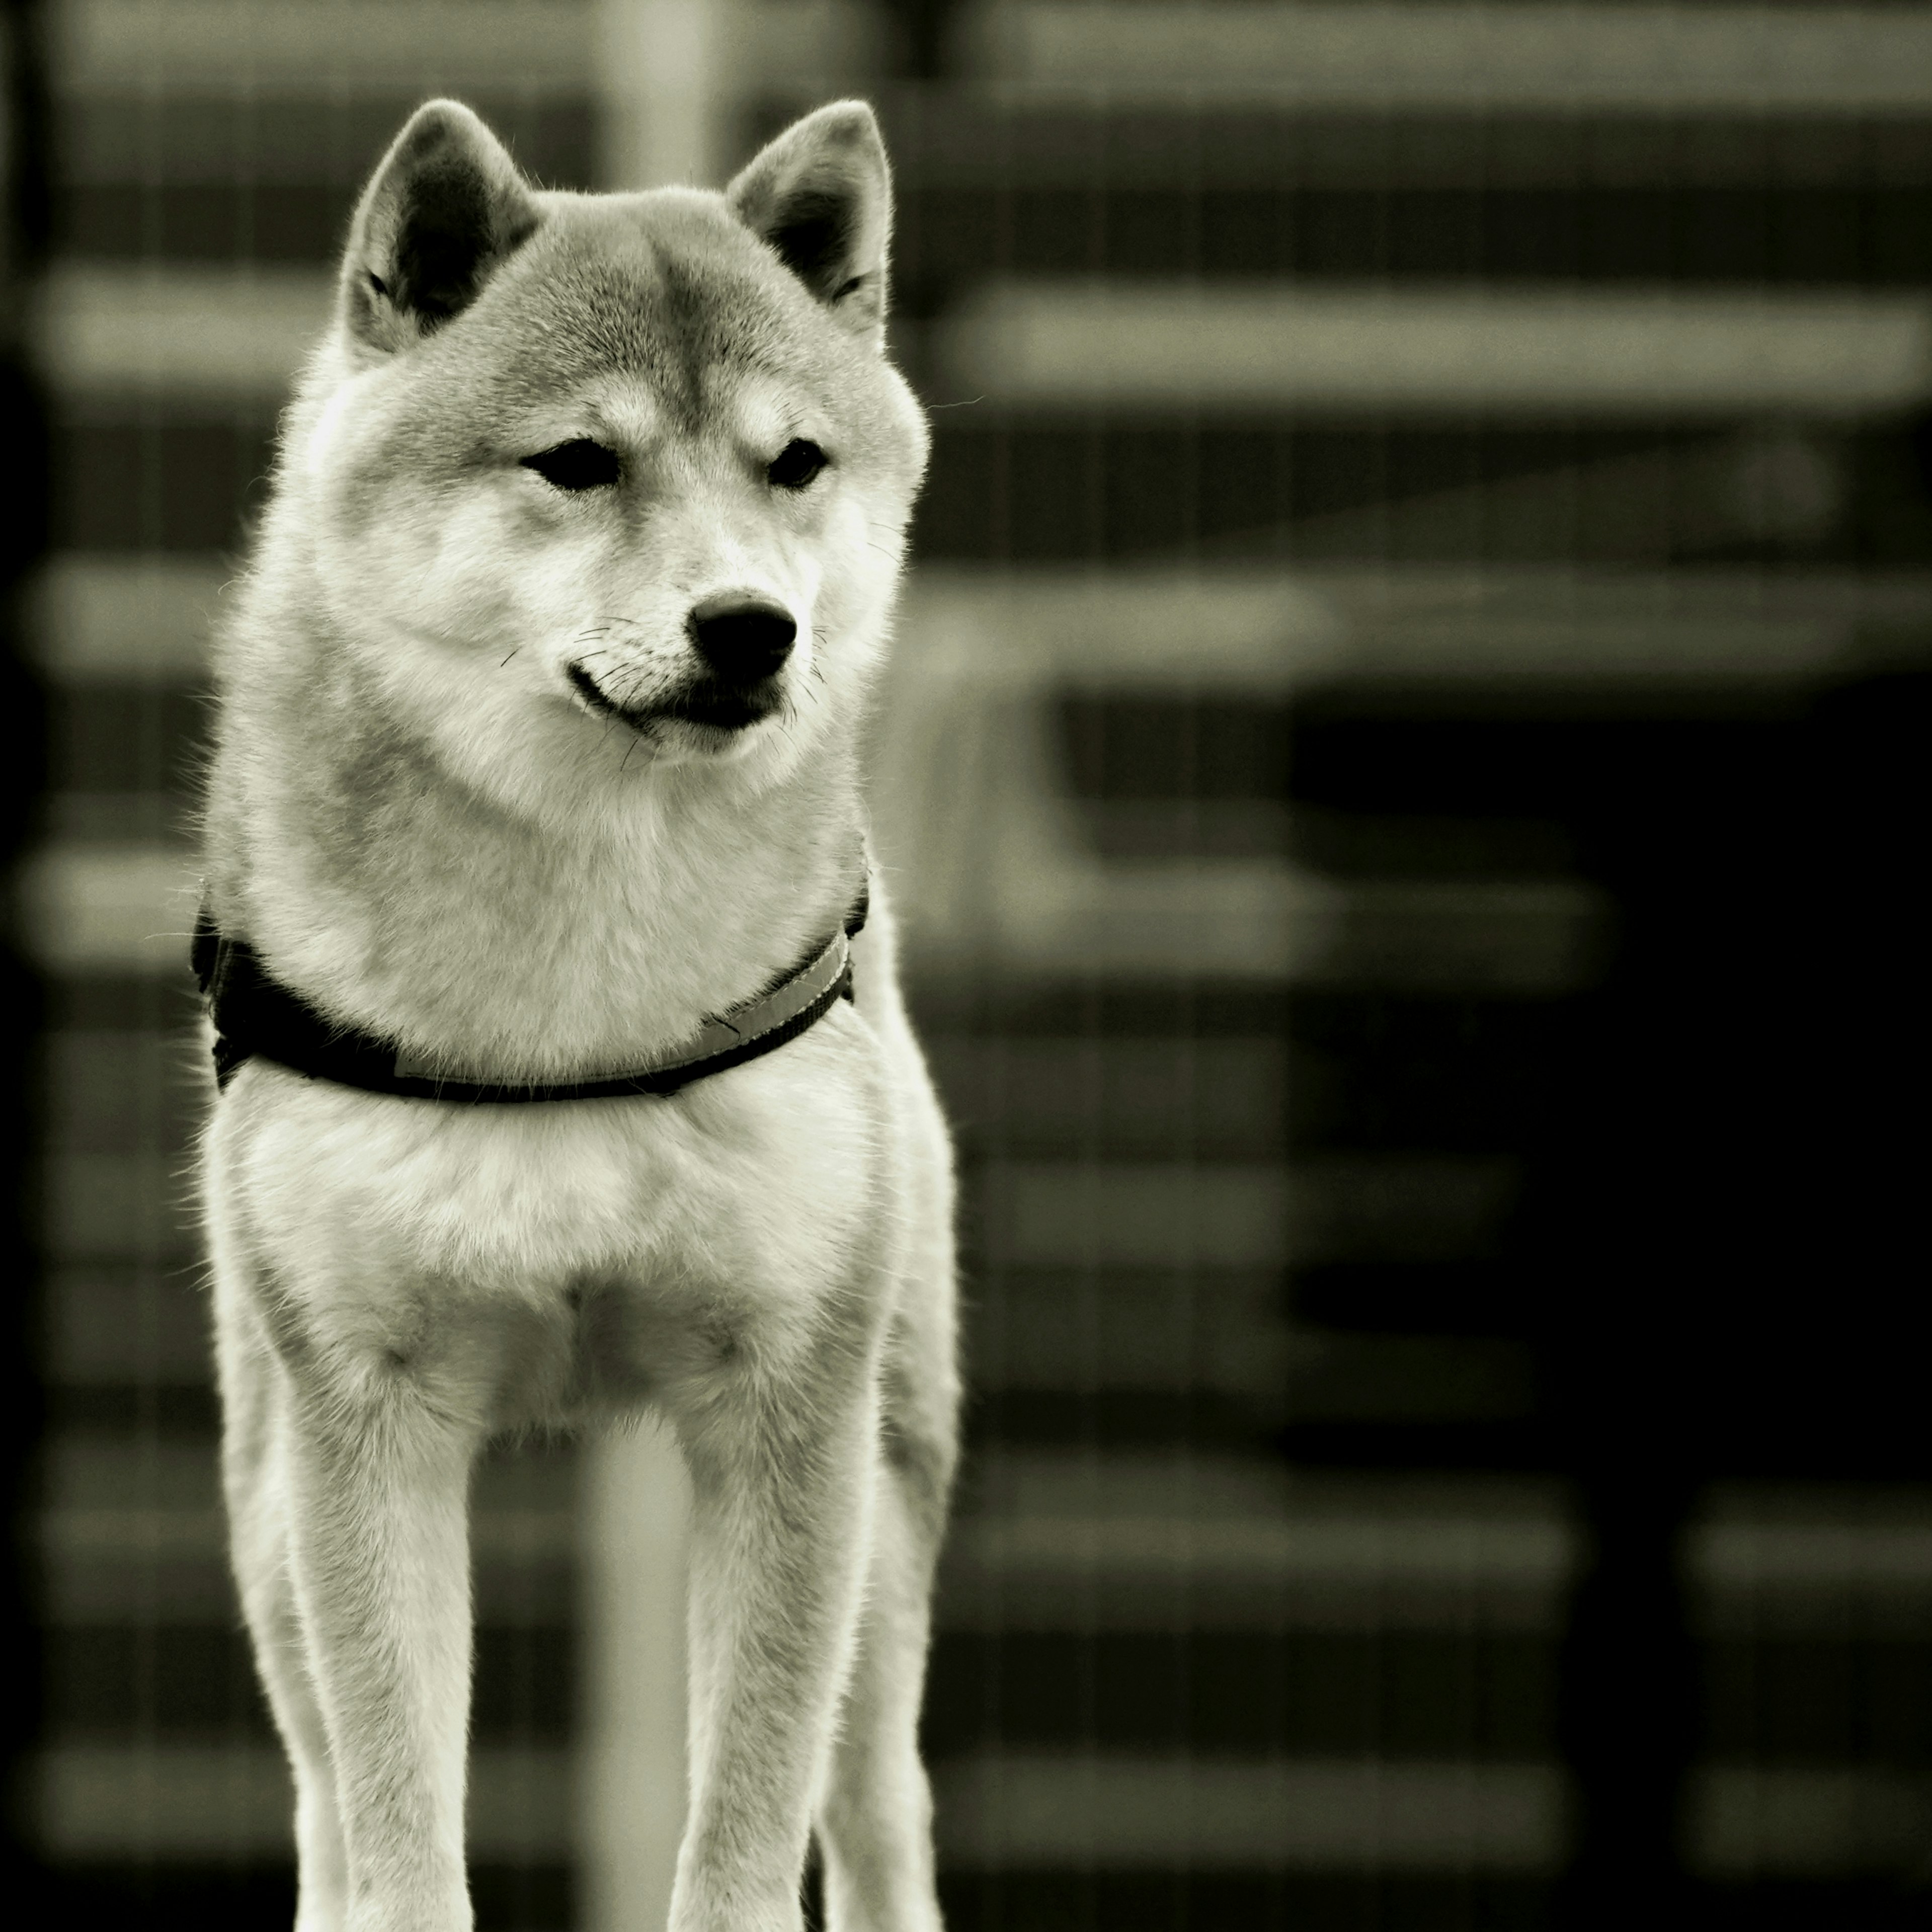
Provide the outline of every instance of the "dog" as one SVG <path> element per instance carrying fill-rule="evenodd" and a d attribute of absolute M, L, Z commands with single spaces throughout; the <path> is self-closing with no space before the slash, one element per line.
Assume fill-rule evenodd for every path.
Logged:
<path fill-rule="evenodd" d="M 262 1678 L 294 1769 L 300 1932 L 464 1932 L 464 1806 L 472 1642 L 466 1491 L 492 1438 L 657 1413 L 674 1431 L 692 1478 L 688 1820 L 670 1909 L 673 1932 L 794 1932 L 812 1834 L 837 1932 L 936 1932 L 930 1792 L 916 1748 L 933 1576 L 956 1456 L 952 1176 L 947 1134 L 898 988 L 892 914 L 866 860 L 862 743 L 929 440 L 922 412 L 884 352 L 892 186 L 872 110 L 848 100 L 808 115 L 759 153 L 727 188 L 592 195 L 538 190 L 470 110 L 432 101 L 401 129 L 353 215 L 329 326 L 284 416 L 270 499 L 215 650 L 218 700 L 206 798 L 206 899 L 195 943 L 220 1088 L 201 1143 L 233 1565 Z"/>

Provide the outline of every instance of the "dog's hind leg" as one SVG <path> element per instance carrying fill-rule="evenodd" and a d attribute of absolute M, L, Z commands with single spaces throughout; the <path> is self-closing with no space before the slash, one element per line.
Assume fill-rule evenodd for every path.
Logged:
<path fill-rule="evenodd" d="M 929 1787 L 917 1748 L 917 1731 L 930 1630 L 930 1596 L 957 1450 L 950 1256 L 941 1280 L 915 1282 L 891 1338 L 884 1372 L 880 1451 L 875 1468 L 874 1528 L 868 1586 L 859 1640 L 818 1820 L 830 1932 L 938 1932 Z"/>
<path fill-rule="evenodd" d="M 917 1729 L 929 1634 L 928 1600 L 935 1547 L 921 1492 L 927 1486 L 924 1472 L 911 1476 L 889 1459 L 878 1472 L 873 1550 L 865 1612 L 818 1826 L 824 1860 L 826 1917 L 830 1932 L 938 1932 L 930 1790 L 917 1748 Z"/>
<path fill-rule="evenodd" d="M 347 1910 L 347 1864 L 324 1723 L 308 1668 L 290 1571 L 288 1492 L 282 1414 L 287 1398 L 279 1364 L 230 1273 L 217 1277 L 218 1369 L 224 1412 L 223 1477 L 231 1529 L 231 1558 L 262 1686 L 289 1756 L 296 1786 L 298 1882 L 296 1932 L 342 1932 Z"/>

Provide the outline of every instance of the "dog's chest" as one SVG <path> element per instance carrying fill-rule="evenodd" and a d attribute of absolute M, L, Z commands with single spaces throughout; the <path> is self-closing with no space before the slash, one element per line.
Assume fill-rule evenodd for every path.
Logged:
<path fill-rule="evenodd" d="M 633 1282 L 658 1298 L 713 1295 L 724 1286 L 779 1304 L 821 1294 L 863 1240 L 885 1132 L 866 1028 L 844 1007 L 782 1050 L 665 1098 L 477 1106 L 388 1100 L 250 1066 L 217 1119 L 210 1154 L 280 1273 L 310 1303 L 359 1304 L 373 1314 L 388 1296 L 433 1291 L 452 1305 L 496 1303 L 560 1310 L 586 1280 Z"/>

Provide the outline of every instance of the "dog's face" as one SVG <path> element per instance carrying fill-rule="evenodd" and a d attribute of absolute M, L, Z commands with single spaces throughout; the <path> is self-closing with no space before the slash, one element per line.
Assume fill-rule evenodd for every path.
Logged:
<path fill-rule="evenodd" d="M 292 417 L 287 482 L 314 539 L 332 626 L 416 726 L 486 790 L 538 807 L 556 788 L 646 784 L 668 766 L 726 767 L 766 783 L 856 718 L 878 654 L 928 440 L 921 412 L 882 352 L 891 190 L 870 110 L 846 103 L 808 116 L 764 152 L 723 195 L 687 189 L 605 197 L 536 192 L 474 115 L 440 102 L 417 112 L 380 166 L 358 209 L 343 266 L 336 324 Z"/>

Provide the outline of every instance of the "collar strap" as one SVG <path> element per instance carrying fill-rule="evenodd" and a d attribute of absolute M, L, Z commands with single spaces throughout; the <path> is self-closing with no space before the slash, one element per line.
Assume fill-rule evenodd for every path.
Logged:
<path fill-rule="evenodd" d="M 272 1060 L 304 1075 L 378 1094 L 466 1104 L 501 1104 L 670 1095 L 690 1083 L 763 1056 L 796 1039 L 853 992 L 849 942 L 866 923 L 868 896 L 864 887 L 841 927 L 806 962 L 768 991 L 704 1022 L 694 1037 L 641 1066 L 566 1083 L 493 1083 L 443 1077 L 428 1062 L 388 1040 L 332 1021 L 268 975 L 248 943 L 220 934 L 204 904 L 196 927 L 192 955 L 206 1012 L 214 1028 L 213 1056 L 218 1084 L 224 1090 L 242 1063 L 254 1056 Z"/>

